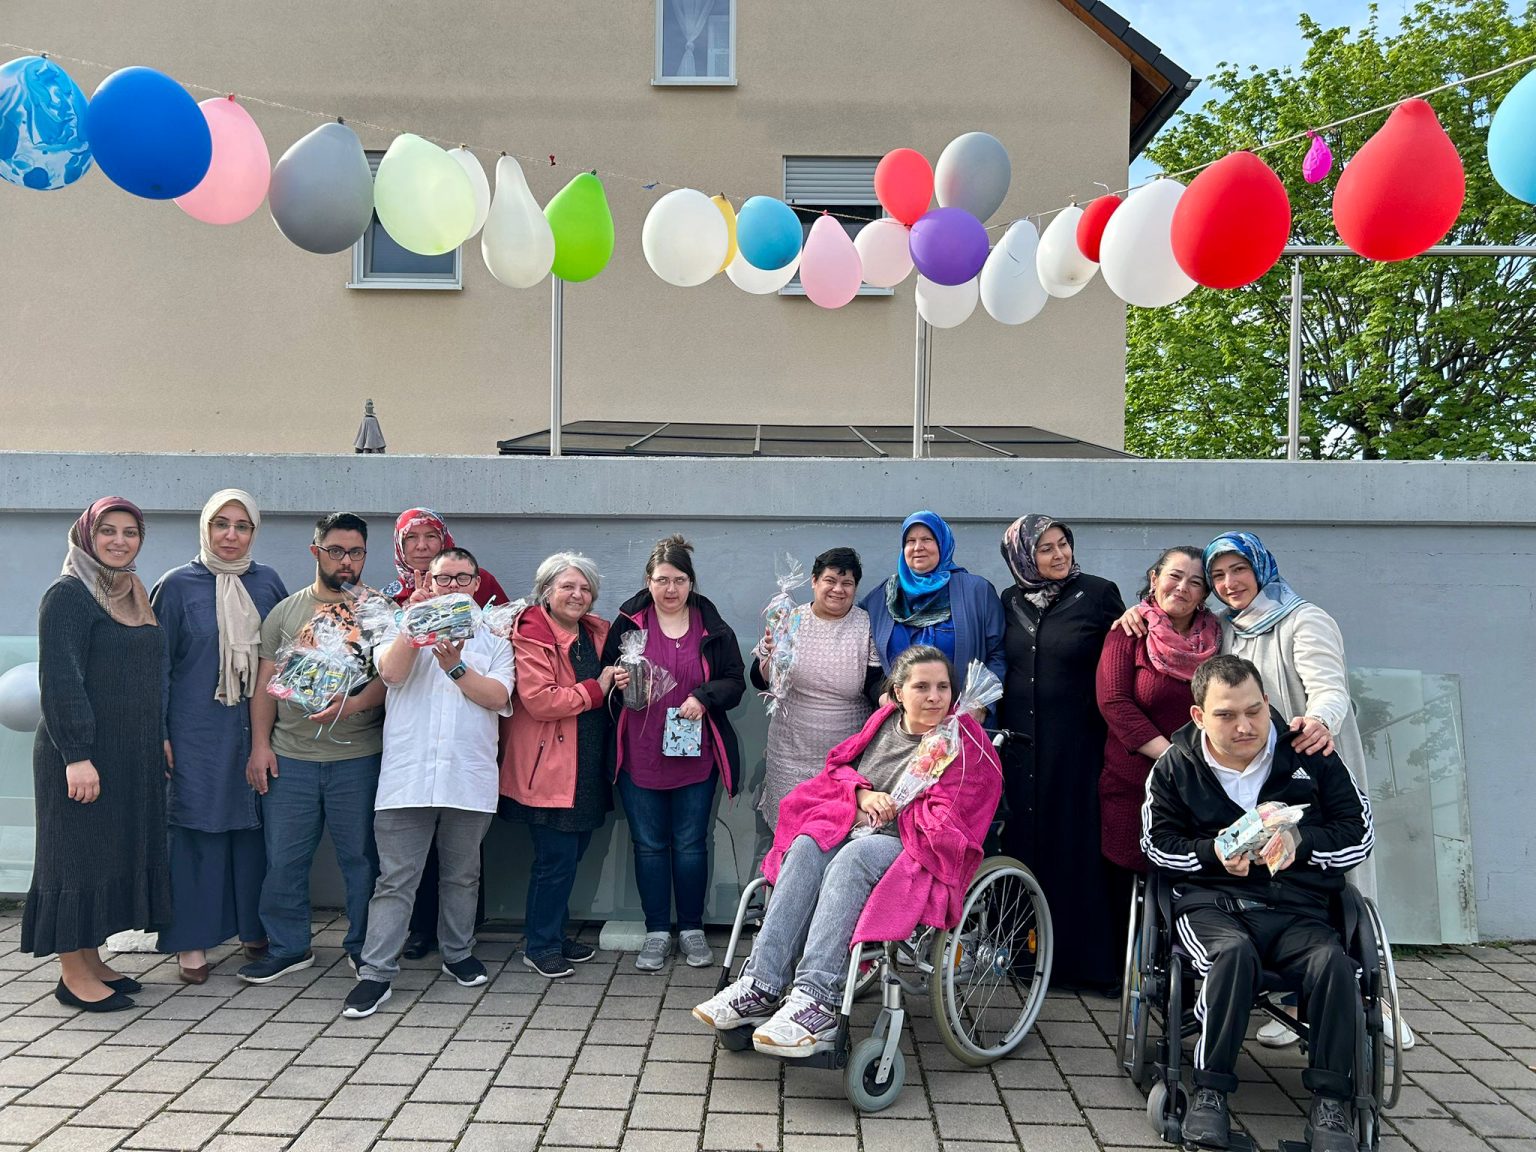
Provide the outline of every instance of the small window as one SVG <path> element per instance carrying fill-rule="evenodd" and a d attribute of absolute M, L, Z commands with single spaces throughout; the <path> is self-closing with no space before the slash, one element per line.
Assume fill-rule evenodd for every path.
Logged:
<path fill-rule="evenodd" d="M 373 289 L 439 289 L 458 290 L 462 288 L 461 248 L 438 256 L 424 256 L 407 250 L 394 241 L 374 214 L 364 235 L 353 247 L 353 266 L 348 288 Z M 368 151 L 367 156 L 372 172 L 376 175 L 383 151 Z"/>
<path fill-rule="evenodd" d="M 735 56 L 736 0 L 656 0 L 657 7 L 655 72 L 653 83 L 659 85 L 727 86 L 736 84 Z"/>
<path fill-rule="evenodd" d="M 784 162 L 784 199 L 801 220 L 803 233 L 807 236 L 816 219 L 824 211 L 833 212 L 852 239 L 866 223 L 886 216 L 874 190 L 873 179 L 880 157 L 786 156 Z M 804 295 L 800 280 L 798 274 L 780 291 L 780 295 Z M 863 285 L 858 292 L 863 296 L 892 296 L 894 290 Z"/>

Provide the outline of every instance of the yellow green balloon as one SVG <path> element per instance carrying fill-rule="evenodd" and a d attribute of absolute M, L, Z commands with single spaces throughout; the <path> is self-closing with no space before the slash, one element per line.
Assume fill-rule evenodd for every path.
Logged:
<path fill-rule="evenodd" d="M 730 201 L 724 195 L 717 195 L 710 198 L 726 221 L 728 232 L 728 246 L 727 255 L 719 271 L 724 271 L 734 259 L 738 251 L 737 236 L 737 223 L 736 214 Z"/>
<path fill-rule="evenodd" d="M 442 255 L 458 247 L 472 234 L 476 220 L 475 190 L 464 168 L 444 150 L 419 136 L 407 133 L 396 138 L 380 162 L 374 185 L 374 208 L 384 229 L 403 248 L 422 255 Z"/>
<path fill-rule="evenodd" d="M 594 174 L 583 172 L 575 177 L 550 200 L 544 210 L 555 239 L 555 253 L 552 274 L 568 282 L 579 282 L 593 279 L 605 268 L 613 253 L 615 237 L 613 221 L 600 180 Z"/>

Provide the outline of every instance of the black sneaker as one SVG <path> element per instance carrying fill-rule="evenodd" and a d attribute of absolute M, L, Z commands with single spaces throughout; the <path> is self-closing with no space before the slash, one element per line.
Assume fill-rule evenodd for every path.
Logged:
<path fill-rule="evenodd" d="M 1352 1103 L 1319 1094 L 1314 1094 L 1304 1134 L 1312 1152 L 1355 1152 L 1356 1148 L 1354 1116 Z"/>
<path fill-rule="evenodd" d="M 391 997 L 391 985 L 385 982 L 365 979 L 359 981 L 346 998 L 342 1016 L 356 1019 L 370 1016 Z"/>
<path fill-rule="evenodd" d="M 562 941 L 561 952 L 564 959 L 572 963 L 584 963 L 589 961 L 596 955 L 597 949 L 587 944 L 567 938 Z"/>
<path fill-rule="evenodd" d="M 298 957 L 283 957 L 270 955 L 242 966 L 237 972 L 238 978 L 247 983 L 260 985 L 271 982 L 286 974 L 306 969 L 313 965 L 315 958 L 313 952 L 308 952 Z"/>
<path fill-rule="evenodd" d="M 472 955 L 455 962 L 444 962 L 441 967 L 442 971 L 452 976 L 462 987 L 473 987 L 487 983 L 489 978 L 484 965 Z"/>
<path fill-rule="evenodd" d="M 546 978 L 557 979 L 571 976 L 575 973 L 571 961 L 559 953 L 549 953 L 536 957 L 529 956 L 525 951 L 523 955 L 523 964 Z"/>
<path fill-rule="evenodd" d="M 1230 1121 L 1225 1093 L 1211 1087 L 1198 1087 L 1184 1119 L 1182 1127 L 1182 1137 L 1186 1143 L 1212 1149 L 1226 1149 L 1230 1143 Z"/>

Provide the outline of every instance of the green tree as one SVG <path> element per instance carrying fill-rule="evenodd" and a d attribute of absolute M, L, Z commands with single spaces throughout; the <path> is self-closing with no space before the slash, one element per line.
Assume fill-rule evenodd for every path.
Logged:
<path fill-rule="evenodd" d="M 1347 257 L 1305 259 L 1302 418 L 1304 458 L 1536 458 L 1536 259 L 1421 257 L 1388 265 Z M 1310 49 L 1299 69 L 1261 71 L 1223 64 L 1212 79 L 1223 95 L 1170 124 L 1146 151 L 1150 159 L 1171 173 L 1471 75 L 1536 52 L 1536 0 L 1516 17 L 1505 0 L 1442 0 L 1417 4 L 1393 35 L 1382 32 L 1374 6 L 1368 25 L 1356 32 L 1299 19 Z M 1258 282 L 1231 292 L 1198 289 L 1177 306 L 1129 310 L 1126 436 L 1128 449 L 1148 456 L 1270 458 L 1285 453 L 1290 261 L 1284 260 Z M 1430 100 L 1467 169 L 1467 199 L 1446 244 L 1529 244 L 1536 238 L 1536 208 L 1509 197 L 1490 176 L 1485 138 L 1492 113 L 1526 68 L 1432 96 Z M 1338 244 L 1329 205 L 1338 170 L 1317 186 L 1301 179 L 1305 141 L 1262 153 L 1286 185 L 1294 213 L 1293 243 Z M 1385 112 L 1326 133 L 1337 162 L 1345 161 L 1385 122 Z"/>

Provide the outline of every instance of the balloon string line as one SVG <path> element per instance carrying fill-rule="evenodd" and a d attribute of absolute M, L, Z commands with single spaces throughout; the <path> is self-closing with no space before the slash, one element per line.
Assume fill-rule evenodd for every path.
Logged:
<path fill-rule="evenodd" d="M 1391 110 L 1413 99 L 1423 99 L 1456 88 L 1462 88 L 1536 61 L 1536 52 L 1476 74 L 1448 81 L 1444 84 L 1278 139 L 1260 143 L 1246 150 L 1257 154 L 1306 139 L 1309 132 L 1321 133 Z M 339 121 L 389 135 L 398 135 L 409 130 L 301 107 L 240 92 L 240 101 L 328 121 Z M 539 168 L 555 158 L 550 153 L 538 157 L 516 153 L 499 147 L 415 133 L 438 145 L 488 153 L 495 157 L 506 155 Z M 642 178 L 592 165 L 565 164 L 575 171 L 599 171 L 604 178 L 618 179 L 651 191 L 659 186 L 671 190 L 688 187 L 653 178 Z M 112 73 L 118 70 L 116 66 L 12 43 L 0 41 L 0 47 Z M 1109 194 L 1123 196 L 1164 177 L 1182 177 L 1202 171 L 1224 158 L 1219 158 L 1173 172 L 1164 172 Z M 1076 199 L 1070 204 L 987 226 L 987 232 L 1005 230 L 1018 220 L 1029 218 L 1043 220 L 1076 205 Z M 215 87 L 181 81 L 184 88 L 221 96 L 231 95 L 229 86 Z M 870 217 L 818 208 L 818 213 L 862 224 L 870 223 Z M 738 206 L 750 197 L 738 194 L 720 193 Z"/>

